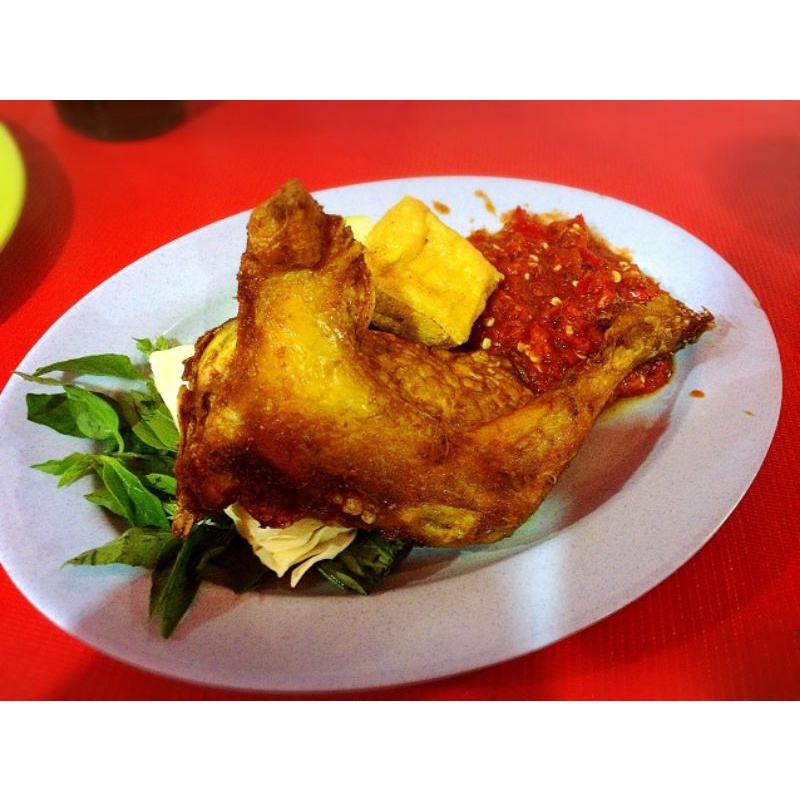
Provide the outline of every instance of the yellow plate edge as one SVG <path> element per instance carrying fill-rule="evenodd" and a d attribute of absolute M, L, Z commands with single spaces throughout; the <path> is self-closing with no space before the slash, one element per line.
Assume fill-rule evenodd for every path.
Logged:
<path fill-rule="evenodd" d="M 6 126 L 0 122 L 0 251 L 4 247 L 14 230 L 21 214 L 26 192 L 26 174 L 23 160 L 15 140 Z"/>

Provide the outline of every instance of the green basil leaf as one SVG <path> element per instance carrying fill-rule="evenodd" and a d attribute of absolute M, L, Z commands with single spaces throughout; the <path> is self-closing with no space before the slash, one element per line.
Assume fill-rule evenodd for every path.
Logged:
<path fill-rule="evenodd" d="M 198 524 L 182 542 L 174 561 L 160 570 L 154 577 L 153 589 L 151 593 L 151 614 L 160 617 L 160 628 L 163 638 L 169 638 L 195 598 L 201 582 L 197 567 L 206 552 L 218 546 L 221 533 L 219 529 L 209 525 Z"/>
<path fill-rule="evenodd" d="M 158 528 L 165 529 L 169 527 L 169 522 L 158 497 L 146 488 L 139 477 L 129 470 L 116 459 L 108 456 L 102 456 L 101 466 L 98 473 L 105 487 L 111 494 L 122 511 L 122 516 L 135 526 Z"/>
<path fill-rule="evenodd" d="M 58 483 L 59 487 L 69 485 L 93 471 L 97 467 L 99 456 L 91 454 L 73 453 L 62 459 L 48 461 L 33 465 L 33 468 L 48 474 L 61 476 Z"/>
<path fill-rule="evenodd" d="M 232 537 L 229 535 L 226 539 L 219 541 L 213 546 L 204 551 L 196 566 L 196 572 L 201 579 L 204 579 L 204 574 L 209 574 L 206 570 L 212 568 L 218 558 L 222 557 L 229 546 Z"/>
<path fill-rule="evenodd" d="M 131 465 L 130 469 L 140 475 L 154 473 L 169 475 L 174 474 L 175 455 L 169 453 L 154 451 L 150 449 L 138 450 L 132 449 L 130 445 L 126 442 L 126 450 L 120 453 L 113 453 L 113 458 Z"/>
<path fill-rule="evenodd" d="M 227 523 L 219 529 L 215 543 L 204 552 L 197 565 L 197 571 L 202 580 L 214 582 L 226 586 L 239 594 L 255 587 L 268 571 L 265 565 L 260 561 L 247 541 L 241 537 L 232 524 Z"/>
<path fill-rule="evenodd" d="M 116 515 L 125 518 L 126 515 L 125 510 L 119 502 L 109 490 L 104 487 L 84 495 L 85 499 L 94 504 L 104 508 Z"/>
<path fill-rule="evenodd" d="M 177 451 L 179 436 L 179 432 L 169 412 L 163 403 L 159 403 L 155 407 L 144 412 L 140 421 L 133 425 L 132 429 L 134 434 L 144 443 L 158 450 L 165 450 L 169 452 Z"/>
<path fill-rule="evenodd" d="M 78 429 L 85 437 L 98 441 L 116 440 L 121 452 L 124 448 L 124 443 L 120 434 L 119 426 L 120 422 L 118 415 L 112 404 L 97 394 L 75 386 L 65 386 L 64 390 L 67 397 L 67 405 Z"/>
<path fill-rule="evenodd" d="M 26 395 L 27 415 L 28 420 L 51 428 L 62 434 L 76 437 L 85 438 L 84 435 L 78 427 L 69 407 L 66 394 L 62 393 L 52 394 L 36 394 L 30 393 Z"/>
<path fill-rule="evenodd" d="M 351 574 L 338 563 L 333 560 L 319 562 L 315 565 L 317 570 L 326 580 L 337 588 L 342 591 L 357 593 L 365 596 L 369 594 L 369 589 L 357 578 Z"/>
<path fill-rule="evenodd" d="M 154 617 L 158 616 L 163 591 L 169 578 L 178 556 L 184 544 L 184 540 L 173 536 L 171 543 L 166 544 L 160 554 L 152 572 L 149 602 L 149 617 Z"/>
<path fill-rule="evenodd" d="M 315 565 L 319 573 L 339 589 L 366 595 L 376 588 L 391 570 L 410 550 L 410 546 L 400 541 L 387 539 L 378 533 L 360 530 L 355 539 L 346 549 L 335 558 L 319 562 Z"/>
<path fill-rule="evenodd" d="M 19 371 L 15 371 L 12 373 L 26 381 L 43 385 L 57 386 L 62 387 L 69 382 L 60 379 L 41 377 L 37 377 L 31 374 L 24 373 Z"/>
<path fill-rule="evenodd" d="M 67 565 L 100 565 L 119 564 L 154 569 L 166 547 L 170 546 L 175 539 L 170 530 L 159 530 L 131 528 L 115 539 L 99 547 L 84 552 L 66 562 Z"/>
<path fill-rule="evenodd" d="M 128 356 L 116 354 L 99 354 L 64 360 L 47 365 L 34 371 L 33 377 L 37 378 L 43 375 L 56 371 L 74 374 L 76 376 L 89 375 L 99 377 L 112 377 L 130 380 L 143 380 L 143 375 L 133 364 Z"/>
<path fill-rule="evenodd" d="M 173 475 L 163 474 L 151 473 L 143 476 L 143 482 L 148 486 L 173 497 L 176 495 L 177 487 L 176 479 Z"/>
<path fill-rule="evenodd" d="M 139 338 L 135 339 L 137 349 L 148 357 L 153 352 L 171 348 L 175 344 L 165 337 L 160 335 L 154 341 L 147 338 Z"/>
<path fill-rule="evenodd" d="M 163 509 L 165 514 L 169 520 L 173 520 L 177 511 L 177 503 L 173 501 L 164 501 L 162 504 Z"/>
<path fill-rule="evenodd" d="M 202 579 L 226 586 L 238 594 L 250 591 L 257 587 L 268 574 L 269 570 L 255 554 L 250 544 L 234 530 L 230 543 L 212 558 L 206 560 L 199 568 L 200 575 Z"/>

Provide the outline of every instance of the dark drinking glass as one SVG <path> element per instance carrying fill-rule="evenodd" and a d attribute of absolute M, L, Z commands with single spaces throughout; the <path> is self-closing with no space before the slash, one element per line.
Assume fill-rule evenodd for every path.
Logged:
<path fill-rule="evenodd" d="M 92 138 L 121 141 L 146 138 L 163 133 L 172 128 L 181 121 L 183 114 L 183 101 L 171 100 L 61 100 L 53 102 L 62 121 L 73 130 Z"/>

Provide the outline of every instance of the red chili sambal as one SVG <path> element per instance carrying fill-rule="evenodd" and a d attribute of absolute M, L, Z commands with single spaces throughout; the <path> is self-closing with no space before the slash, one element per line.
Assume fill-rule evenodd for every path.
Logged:
<path fill-rule="evenodd" d="M 662 291 L 655 281 L 642 273 L 631 259 L 615 251 L 588 228 L 582 215 L 567 219 L 554 219 L 529 213 L 519 207 L 505 216 L 503 228 L 494 234 L 482 229 L 472 233 L 468 239 L 504 277 L 474 326 L 470 344 L 510 358 L 534 392 L 539 393 L 558 385 L 567 371 L 576 368 L 600 349 L 605 330 L 620 304 L 647 302 Z M 617 396 L 629 396 L 651 392 L 664 385 L 672 374 L 672 357 L 664 357 L 644 364 L 628 376 L 618 390 Z"/>

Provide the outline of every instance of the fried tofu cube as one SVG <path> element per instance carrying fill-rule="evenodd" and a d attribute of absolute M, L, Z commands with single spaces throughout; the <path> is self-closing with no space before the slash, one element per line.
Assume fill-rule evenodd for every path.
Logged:
<path fill-rule="evenodd" d="M 501 274 L 461 235 L 447 226 L 420 200 L 406 196 L 387 212 L 371 229 L 366 238 L 365 255 L 376 289 L 376 303 L 372 321 L 378 327 L 402 337 L 428 345 L 447 347 L 459 346 L 468 339 L 473 325 L 501 278 Z"/>

